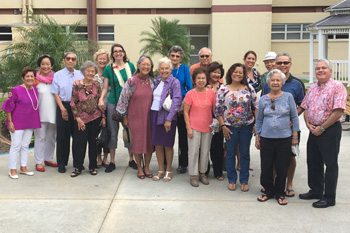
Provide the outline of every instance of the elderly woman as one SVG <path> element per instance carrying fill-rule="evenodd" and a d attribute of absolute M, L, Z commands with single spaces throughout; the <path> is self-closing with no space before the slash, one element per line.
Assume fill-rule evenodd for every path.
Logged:
<path fill-rule="evenodd" d="M 54 96 L 51 92 L 51 88 L 54 75 L 52 68 L 54 64 L 54 59 L 50 55 L 44 54 L 39 57 L 36 64 L 40 67 L 36 74 L 36 80 L 34 84 L 38 91 L 39 111 L 40 115 L 41 127 L 34 130 L 35 140 L 34 154 L 36 166 L 36 170 L 40 172 L 44 172 L 45 170 L 43 163 L 48 166 L 57 167 L 57 163 L 53 162 L 53 158 L 55 149 L 56 137 L 56 102 Z"/>
<path fill-rule="evenodd" d="M 199 186 L 197 179 L 198 173 L 200 173 L 200 181 L 207 186 L 209 182 L 205 174 L 206 173 L 209 159 L 209 153 L 212 135 L 210 125 L 212 122 L 213 111 L 216 99 L 216 95 L 214 91 L 206 87 L 208 80 L 205 69 L 201 68 L 198 68 L 194 70 L 192 77 L 195 84 L 195 88 L 187 93 L 184 102 L 184 117 L 185 119 L 188 137 L 189 151 L 189 165 L 190 183 L 194 188 Z"/>
<path fill-rule="evenodd" d="M 254 123 L 254 116 L 257 113 L 252 111 L 252 105 L 257 109 L 259 100 L 252 86 L 247 83 L 246 76 L 246 70 L 244 64 L 236 63 L 231 66 L 226 75 L 226 86 L 220 88 L 217 93 L 218 97 L 216 102 L 215 115 L 219 121 L 225 138 L 227 147 L 226 162 L 228 181 L 229 182 L 228 189 L 232 191 L 236 190 L 237 173 L 235 166 L 235 156 L 239 142 L 239 147 L 241 166 L 239 178 L 241 185 L 241 191 L 245 192 L 249 190 L 248 182 L 249 178 L 250 152 L 250 145 Z"/>
<path fill-rule="evenodd" d="M 108 173 L 111 172 L 116 168 L 115 163 L 115 151 L 117 147 L 118 136 L 119 126 L 119 122 L 113 121 L 112 116 L 118 102 L 122 89 L 127 81 L 127 80 L 131 79 L 132 75 L 135 71 L 135 67 L 129 60 L 127 57 L 126 52 L 123 46 L 119 44 L 114 44 L 111 48 L 111 57 L 114 62 L 106 67 L 102 75 L 104 78 L 104 83 L 100 99 L 99 100 L 99 106 L 102 110 L 105 107 L 104 102 L 104 98 L 108 91 L 109 86 L 111 86 L 111 91 L 108 99 L 107 108 L 107 127 L 111 134 L 111 137 L 108 146 L 110 153 L 111 160 L 109 165 L 104 171 Z"/>
<path fill-rule="evenodd" d="M 172 72 L 173 77 L 179 80 L 181 89 L 182 99 L 184 101 L 185 96 L 192 88 L 192 82 L 190 73 L 188 65 L 181 64 L 181 60 L 182 60 L 184 56 L 183 50 L 180 46 L 174 45 L 176 46 L 171 47 L 168 53 L 168 57 L 171 61 L 173 67 Z M 184 120 L 183 109 L 178 113 L 177 120 L 178 135 L 179 157 L 179 165 L 178 170 L 177 168 L 178 173 L 186 173 L 188 165 L 188 146 L 186 125 Z"/>
<path fill-rule="evenodd" d="M 260 195 L 257 200 L 263 202 L 275 197 L 279 205 L 285 205 L 289 202 L 285 198 L 285 191 L 286 178 L 289 165 L 291 146 L 298 144 L 298 138 L 299 124 L 297 111 L 293 97 L 290 93 L 284 92 L 281 89 L 285 82 L 286 78 L 284 74 L 276 69 L 268 73 L 266 82 L 271 89 L 270 93 L 261 97 L 259 105 L 258 116 L 256 122 L 256 137 L 255 144 L 257 149 L 260 149 L 261 165 L 261 172 L 260 181 L 265 190 L 265 194 Z M 273 178 L 273 170 L 274 166 L 276 171 L 276 179 Z M 292 129 L 290 126 L 290 121 L 292 121 Z"/>
<path fill-rule="evenodd" d="M 120 116 L 123 116 L 123 121 L 124 125 L 130 128 L 132 141 L 131 150 L 135 157 L 138 168 L 137 176 L 139 179 L 152 178 L 153 176 L 149 169 L 152 154 L 154 150 L 151 141 L 152 137 L 151 130 L 151 125 L 150 114 L 152 102 L 154 82 L 153 79 L 153 63 L 150 57 L 142 54 L 137 63 L 137 70 L 134 76 L 126 82 L 119 99 L 116 109 Z M 145 164 L 143 169 L 141 165 L 141 159 L 143 154 L 144 156 Z"/>
<path fill-rule="evenodd" d="M 74 118 L 74 130 L 75 140 L 73 140 L 73 148 L 75 152 L 73 155 L 74 162 L 76 169 L 72 172 L 71 177 L 75 177 L 79 175 L 83 169 L 84 158 L 85 158 L 87 142 L 89 143 L 89 171 L 92 176 L 97 174 L 96 170 L 97 166 L 96 160 L 97 156 L 96 139 L 99 132 L 99 126 L 101 125 L 105 126 L 105 119 L 104 110 L 101 110 L 98 106 L 98 102 L 101 95 L 101 88 L 99 83 L 93 80 L 97 71 L 96 65 L 92 61 L 87 61 L 81 66 L 81 71 L 84 76 L 84 79 L 80 80 L 78 85 L 74 85 L 72 93 L 71 106 Z"/>
<path fill-rule="evenodd" d="M 103 72 L 110 60 L 108 52 L 104 49 L 99 49 L 94 55 L 94 60 L 97 65 L 98 69 L 96 74 L 93 80 L 99 82 L 102 90 L 104 82 L 104 78 L 102 75 Z M 109 150 L 107 146 L 108 145 L 102 145 L 98 144 L 97 147 L 97 167 L 101 167 L 102 164 L 105 167 L 109 166 L 108 165 L 108 156 Z M 104 102 L 105 110 L 107 105 L 111 87 L 109 85 L 107 92 L 104 97 Z M 103 160 L 101 154 L 103 148 L 103 155 L 104 153 Z"/>
<path fill-rule="evenodd" d="M 164 176 L 163 180 L 164 181 L 170 181 L 172 178 L 172 169 L 171 171 L 173 156 L 173 148 L 175 137 L 177 113 L 181 105 L 182 101 L 180 83 L 171 73 L 172 67 L 171 61 L 167 58 L 163 58 L 159 60 L 159 68 L 158 68 L 160 75 L 156 78 L 153 93 L 153 100 L 151 108 L 152 143 L 155 147 L 158 164 L 158 174 L 152 178 L 155 181 L 160 180 Z M 172 102 L 169 112 L 162 107 L 164 102 L 169 94 L 171 98 Z M 166 156 L 167 166 L 165 176 L 164 175 L 164 151 Z"/>
<path fill-rule="evenodd" d="M 223 146 L 224 140 L 222 130 L 218 131 L 220 132 L 215 132 L 215 133 L 212 138 L 210 150 L 210 157 L 213 164 L 214 175 L 216 179 L 220 181 L 224 180 L 222 169 L 224 154 L 224 144 Z M 223 84 L 221 84 L 219 80 L 221 80 L 224 75 L 224 72 L 223 65 L 218 62 L 214 61 L 214 62 L 210 63 L 207 68 L 207 72 L 209 83 L 210 88 L 216 93 Z M 208 166 L 208 170 L 206 174 L 208 175 L 208 174 L 210 170 L 210 166 Z"/>
<path fill-rule="evenodd" d="M 22 71 L 21 76 L 24 83 L 11 89 L 11 96 L 4 103 L 1 109 L 6 112 L 7 116 L 5 123 L 11 135 L 11 145 L 9 153 L 9 170 L 10 168 L 9 176 L 13 179 L 18 179 L 16 164 L 18 151 L 20 154 L 20 174 L 24 174 L 32 177 L 35 173 L 27 169 L 28 149 L 34 129 L 41 127 L 40 121 L 39 108 L 38 93 L 37 88 L 33 86 L 35 79 L 35 70 L 30 67 L 25 67 Z"/>

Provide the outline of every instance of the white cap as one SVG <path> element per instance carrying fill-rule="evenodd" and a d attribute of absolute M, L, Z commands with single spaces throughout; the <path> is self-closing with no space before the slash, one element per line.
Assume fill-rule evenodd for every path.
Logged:
<path fill-rule="evenodd" d="M 275 59 L 277 55 L 275 52 L 269 51 L 271 52 L 268 52 L 265 56 L 264 60 L 262 61 L 271 60 L 275 60 Z"/>

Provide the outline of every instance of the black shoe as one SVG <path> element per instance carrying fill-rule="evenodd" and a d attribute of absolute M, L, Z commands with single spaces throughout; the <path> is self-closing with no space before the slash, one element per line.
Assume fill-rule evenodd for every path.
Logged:
<path fill-rule="evenodd" d="M 313 192 L 309 191 L 308 193 L 300 194 L 299 193 L 299 198 L 305 200 L 318 199 L 322 198 L 321 197 L 314 194 Z"/>
<path fill-rule="evenodd" d="M 110 163 L 106 169 L 105 170 L 106 173 L 109 173 L 116 169 L 116 167 L 114 163 Z"/>
<path fill-rule="evenodd" d="M 130 162 L 129 160 L 129 167 L 130 167 L 136 170 L 138 169 L 137 166 L 136 162 L 133 160 Z"/>
<path fill-rule="evenodd" d="M 181 174 L 185 174 L 187 171 L 187 167 L 184 167 L 180 166 L 177 168 L 177 172 Z"/>
<path fill-rule="evenodd" d="M 312 206 L 316 208 L 326 208 L 330 206 L 335 206 L 335 202 L 331 202 L 324 200 L 323 201 L 322 199 L 318 201 L 313 203 Z"/>
<path fill-rule="evenodd" d="M 63 166 L 59 166 L 58 168 L 58 172 L 61 173 L 65 173 L 66 172 L 66 168 Z"/>

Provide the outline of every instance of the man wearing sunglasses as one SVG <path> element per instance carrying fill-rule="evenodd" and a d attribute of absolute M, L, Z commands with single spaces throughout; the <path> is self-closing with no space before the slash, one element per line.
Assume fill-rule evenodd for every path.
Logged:
<path fill-rule="evenodd" d="M 190 67 L 190 73 L 192 77 L 192 75 L 194 70 L 197 68 L 201 67 L 206 69 L 211 62 L 212 58 L 212 52 L 209 48 L 205 47 L 204 47 L 200 49 L 198 54 L 200 62 L 195 64 Z"/>
<path fill-rule="evenodd" d="M 282 86 L 281 90 L 292 94 L 295 102 L 297 106 L 298 116 L 304 111 L 300 106 L 303 100 L 305 93 L 305 86 L 303 82 L 299 79 L 294 76 L 290 73 L 290 69 L 292 65 L 292 60 L 291 56 L 287 53 L 281 53 L 276 56 L 275 62 L 276 60 L 276 68 L 286 75 L 286 83 Z M 293 189 L 293 180 L 296 166 L 296 162 L 295 155 L 291 152 L 291 156 L 290 163 L 288 171 L 287 178 L 286 197 L 294 197 L 295 193 Z M 262 95 L 268 94 L 270 91 L 270 87 L 266 84 L 265 84 Z M 300 130 L 298 133 L 299 143 L 300 141 Z"/>
<path fill-rule="evenodd" d="M 73 135 L 73 130 L 74 120 L 70 104 L 71 100 L 73 84 L 74 80 L 80 80 L 84 78 L 82 74 L 79 70 L 75 70 L 74 68 L 77 63 L 77 57 L 75 53 L 71 52 L 67 52 L 64 54 L 63 63 L 65 64 L 65 68 L 56 72 L 53 79 L 51 91 L 54 95 L 57 104 L 56 115 L 57 136 L 56 159 L 57 157 L 58 172 L 62 173 L 66 173 L 66 168 L 68 161 L 70 149 L 70 136 Z"/>

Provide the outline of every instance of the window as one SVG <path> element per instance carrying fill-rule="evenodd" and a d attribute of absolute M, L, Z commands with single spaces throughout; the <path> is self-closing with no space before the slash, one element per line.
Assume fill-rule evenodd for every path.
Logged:
<path fill-rule="evenodd" d="M 343 35 L 345 34 L 334 35 L 336 34 L 330 34 L 329 36 L 328 34 L 328 39 L 349 39 L 349 35 L 347 34 Z"/>
<path fill-rule="evenodd" d="M 114 26 L 97 26 L 98 40 L 99 41 L 114 41 Z"/>
<path fill-rule="evenodd" d="M 310 38 L 310 34 L 306 29 L 307 24 L 273 24 L 272 27 L 271 34 L 272 32 L 271 39 L 274 40 L 307 40 Z"/>
<path fill-rule="evenodd" d="M 7 26 L 0 26 L 0 41 L 12 41 L 12 32 L 11 27 Z"/>
<path fill-rule="evenodd" d="M 203 47 L 209 47 L 209 26 L 205 25 L 206 26 L 188 26 L 188 36 L 189 36 L 191 40 L 190 45 L 191 49 L 191 53 L 190 55 L 191 57 L 190 64 L 198 63 L 199 61 L 198 54 L 199 50 Z"/>

